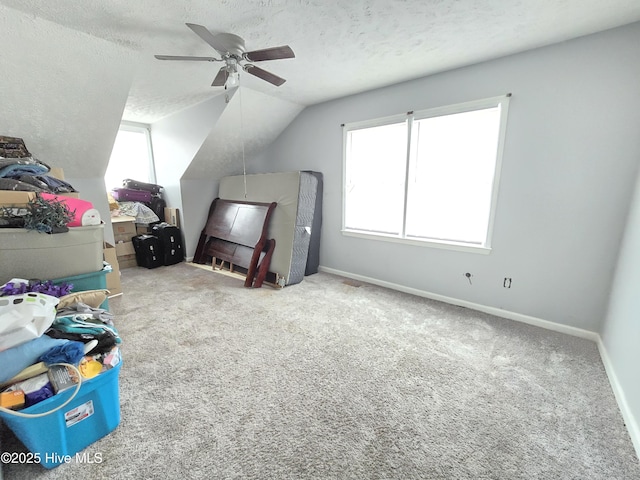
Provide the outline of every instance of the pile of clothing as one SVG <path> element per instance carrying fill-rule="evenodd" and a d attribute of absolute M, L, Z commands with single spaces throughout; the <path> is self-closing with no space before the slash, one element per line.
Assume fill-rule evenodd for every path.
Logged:
<path fill-rule="evenodd" d="M 65 181 L 48 174 L 52 170 L 47 164 L 35 158 L 30 154 L 21 138 L 14 137 L 0 136 L 0 191 L 23 192 L 32 192 L 37 194 L 68 195 L 78 193 L 72 185 Z M 19 228 L 24 227 L 24 217 L 28 211 L 24 208 L 19 208 L 11 202 L 0 205 L 0 227 Z M 27 202 L 18 202 L 19 205 Z"/>
<path fill-rule="evenodd" d="M 62 180 L 46 175 L 50 171 L 50 167 L 44 163 L 34 158 L 16 159 L 8 159 L 0 158 L 0 190 L 19 191 L 27 191 L 44 193 L 61 194 L 68 193 L 76 191 L 72 185 Z"/>
<path fill-rule="evenodd" d="M 0 190 L 42 192 L 57 194 L 62 194 L 76 191 L 73 186 L 62 180 L 46 175 L 51 169 L 47 164 L 31 156 L 25 148 L 19 152 L 23 157 L 4 157 L 2 153 L 7 154 L 5 148 L 0 148 Z M 0 136 L 0 146 L 7 145 L 8 139 L 17 142 L 22 142 L 22 140 L 17 138 L 5 137 Z"/>
<path fill-rule="evenodd" d="M 52 365 L 63 363 L 75 366 L 84 379 L 89 379 L 118 365 L 121 360 L 119 347 L 121 340 L 113 323 L 113 315 L 100 307 L 109 292 L 105 290 L 98 290 L 70 293 L 71 285 L 54 286 L 49 282 L 31 282 L 21 279 L 15 279 L 0 287 L 0 304 L 8 304 L 7 299 L 14 299 L 22 295 L 43 295 L 57 304 L 49 326 L 43 334 L 0 351 L 0 405 L 6 408 L 19 409 L 26 408 L 50 397 L 65 389 L 59 383 L 60 371 L 52 375 Z M 77 378 L 73 381 L 73 371 L 65 372 L 71 380 L 69 387 L 77 383 Z"/>

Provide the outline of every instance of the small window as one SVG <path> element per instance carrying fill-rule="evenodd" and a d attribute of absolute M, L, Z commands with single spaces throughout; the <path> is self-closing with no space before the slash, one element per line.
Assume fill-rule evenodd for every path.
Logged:
<path fill-rule="evenodd" d="M 444 245 L 489 249 L 492 223 L 496 203 L 502 146 L 506 127 L 508 96 L 495 98 L 423 111 L 369 122 L 345 126 L 344 185 L 344 233 L 349 234 L 374 235 L 381 238 Z"/>
<path fill-rule="evenodd" d="M 105 184 L 108 191 L 122 186 L 122 181 L 127 178 L 149 183 L 155 183 L 155 172 L 148 128 L 144 126 L 122 124 L 117 134 L 105 176 Z"/>

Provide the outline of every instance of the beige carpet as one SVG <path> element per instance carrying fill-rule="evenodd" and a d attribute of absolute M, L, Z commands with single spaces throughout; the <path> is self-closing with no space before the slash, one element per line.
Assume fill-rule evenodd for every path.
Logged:
<path fill-rule="evenodd" d="M 5 465 L 5 479 L 153 479 L 157 478 L 278 479 L 640 479 L 640 468 L 594 343 L 496 317 L 320 273 L 284 289 L 244 289 L 240 280 L 182 264 L 150 270 L 139 268 L 123 270 L 124 296 L 110 301 L 123 341 L 124 364 L 120 378 L 122 422 L 116 431 L 86 449 L 90 454 L 101 453 L 102 464 L 67 464 L 50 471 L 31 465 Z M 11 434 L 2 431 L 3 449 L 13 452 L 22 448 Z"/>

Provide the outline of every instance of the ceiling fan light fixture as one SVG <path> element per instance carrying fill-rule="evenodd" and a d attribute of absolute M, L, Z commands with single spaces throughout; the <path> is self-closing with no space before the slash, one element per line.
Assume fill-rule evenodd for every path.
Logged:
<path fill-rule="evenodd" d="M 230 73 L 229 72 L 225 86 L 227 88 L 232 88 L 238 86 L 239 86 L 240 80 L 240 76 L 238 71 L 234 71 Z"/>
<path fill-rule="evenodd" d="M 231 57 L 227 59 L 226 71 L 227 69 L 227 78 L 225 84 L 225 88 L 232 88 L 238 86 L 240 81 L 238 68 L 239 64 L 236 58 Z"/>

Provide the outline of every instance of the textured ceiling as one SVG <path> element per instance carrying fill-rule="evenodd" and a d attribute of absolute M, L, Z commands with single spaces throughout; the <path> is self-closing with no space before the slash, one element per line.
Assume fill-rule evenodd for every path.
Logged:
<path fill-rule="evenodd" d="M 203 62 L 164 62 L 153 59 L 153 54 L 210 56 L 214 51 L 185 26 L 185 22 L 201 24 L 215 32 L 232 32 L 243 37 L 249 50 L 289 44 L 297 58 L 265 62 L 261 66 L 289 80 L 279 88 L 245 74 L 240 82 L 251 89 L 297 104 L 308 105 L 565 40 L 640 20 L 640 1 L 636 0 L 341 0 L 221 0 L 214 2 L 207 0 L 137 0 L 59 0 L 48 2 L 37 0 L 0 0 L 6 6 L 127 47 L 138 55 L 138 67 L 124 113 L 125 120 L 149 123 L 223 92 L 210 84 L 220 65 Z"/>

